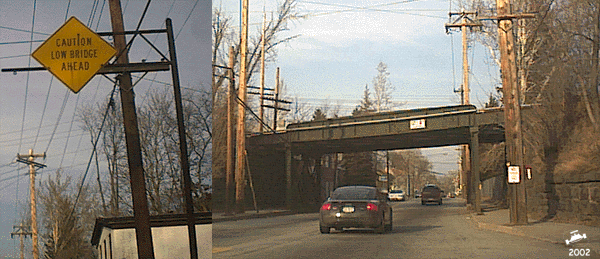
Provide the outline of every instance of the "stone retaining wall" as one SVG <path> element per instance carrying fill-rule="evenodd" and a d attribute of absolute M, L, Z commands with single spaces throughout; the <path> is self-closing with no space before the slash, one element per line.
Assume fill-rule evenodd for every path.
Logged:
<path fill-rule="evenodd" d="M 527 183 L 527 203 L 530 217 L 537 220 L 554 218 L 559 221 L 585 224 L 592 225 L 600 225 L 600 172 L 592 172 L 584 174 L 560 174 L 556 175 L 551 173 L 544 175 L 539 175 L 538 179 Z"/>

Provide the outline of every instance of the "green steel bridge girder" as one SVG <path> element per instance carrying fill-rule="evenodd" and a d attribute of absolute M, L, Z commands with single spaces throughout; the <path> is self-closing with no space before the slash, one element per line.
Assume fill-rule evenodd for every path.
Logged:
<path fill-rule="evenodd" d="M 294 153 L 336 153 L 418 148 L 468 144 L 472 143 L 470 131 L 479 130 L 479 143 L 498 143 L 504 140 L 503 124 L 504 120 L 502 109 L 477 110 L 475 106 L 467 105 L 442 107 L 399 111 L 356 117 L 351 116 L 320 121 L 313 121 L 294 124 L 289 125 L 286 131 L 273 134 L 265 134 L 252 136 L 248 139 L 249 151 L 255 148 L 262 149 L 274 149 L 283 150 L 286 143 L 290 145 Z"/>

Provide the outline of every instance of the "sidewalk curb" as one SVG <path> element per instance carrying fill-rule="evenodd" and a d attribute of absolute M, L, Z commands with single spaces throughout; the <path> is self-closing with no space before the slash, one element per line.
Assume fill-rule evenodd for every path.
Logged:
<path fill-rule="evenodd" d="M 535 239 L 539 241 L 541 241 L 556 244 L 564 244 L 564 242 L 556 241 L 549 239 L 539 237 L 530 235 L 528 235 L 519 230 L 514 228 L 514 227 L 495 224 L 490 223 L 486 223 L 480 222 L 473 217 L 472 218 L 473 220 L 477 222 L 479 230 L 480 229 L 491 230 L 491 231 L 500 232 L 512 235 L 525 237 Z"/>
<path fill-rule="evenodd" d="M 227 216 L 217 217 L 213 216 L 212 222 L 214 223 L 232 221 L 242 220 L 249 219 L 263 218 L 274 217 L 290 215 L 299 214 L 297 213 L 292 211 L 286 210 L 281 210 L 283 211 L 279 211 L 260 213 L 250 213 L 238 214 L 231 216 Z"/>

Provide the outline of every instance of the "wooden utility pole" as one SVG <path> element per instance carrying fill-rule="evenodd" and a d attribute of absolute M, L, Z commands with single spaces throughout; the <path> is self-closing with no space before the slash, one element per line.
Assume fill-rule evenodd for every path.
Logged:
<path fill-rule="evenodd" d="M 30 194 L 31 216 L 32 245 L 33 255 L 33 259 L 39 259 L 40 254 L 39 251 L 38 237 L 37 218 L 36 205 L 35 184 L 36 166 L 41 168 L 46 166 L 45 165 L 34 162 L 35 158 L 42 157 L 40 158 L 45 158 L 46 154 L 34 154 L 32 148 L 27 155 L 23 155 L 17 154 L 18 162 L 25 163 L 29 165 L 30 175 Z"/>
<path fill-rule="evenodd" d="M 235 88 L 234 60 L 234 47 L 231 45 L 229 52 L 229 68 L 228 72 L 229 76 L 228 103 L 227 101 L 228 108 L 227 123 L 227 139 L 226 180 L 226 215 L 232 215 L 233 201 L 232 197 L 234 188 L 234 173 L 235 169 L 234 162 L 235 158 L 234 119 L 235 95 L 236 97 Z"/>
<path fill-rule="evenodd" d="M 277 129 L 277 115 L 278 107 L 279 93 L 280 83 L 279 85 L 280 79 L 280 69 L 281 68 L 277 67 L 276 72 L 276 77 L 275 96 L 274 106 L 273 123 L 273 130 L 276 131 Z"/>
<path fill-rule="evenodd" d="M 11 238 L 13 238 L 13 236 L 18 235 L 20 238 L 20 258 L 23 259 L 24 259 L 24 237 L 33 235 L 32 234 L 32 233 L 27 231 L 27 227 L 22 224 L 24 223 L 22 223 L 18 226 L 13 226 L 13 229 L 17 229 L 17 231 L 11 233 Z"/>
<path fill-rule="evenodd" d="M 134 213 L 138 258 L 153 259 L 154 257 L 151 228 L 149 222 L 149 210 L 147 201 L 145 177 L 143 168 L 137 116 L 136 112 L 133 87 L 130 72 L 123 72 L 118 78 L 120 90 L 123 118 L 126 140 L 127 152 Z M 109 0 L 111 20 L 115 48 L 118 52 L 116 64 L 127 64 L 129 63 L 124 30 L 123 18 L 120 0 Z"/>
<path fill-rule="evenodd" d="M 468 61 L 468 52 L 467 29 L 470 28 L 483 26 L 481 23 L 475 22 L 477 17 L 471 18 L 468 16 L 477 15 L 477 12 L 465 12 L 464 9 L 460 12 L 457 13 L 449 12 L 450 19 L 454 16 L 458 15 L 460 17 L 452 23 L 445 25 L 447 33 L 452 28 L 460 27 L 462 34 L 462 46 L 463 68 L 463 83 L 460 91 L 462 94 L 461 102 L 464 106 L 470 104 L 469 70 Z M 461 151 L 462 159 L 462 169 L 463 179 L 465 179 L 467 188 L 463 191 L 466 191 L 467 202 L 469 205 L 473 205 L 476 194 L 475 185 L 478 185 L 478 181 L 474 179 L 477 172 L 473 174 L 471 167 L 470 151 L 467 145 L 462 145 Z"/>
<path fill-rule="evenodd" d="M 263 23 L 262 28 L 261 51 L 261 70 L 260 77 L 261 75 L 260 82 L 260 123 L 259 121 L 260 127 L 260 133 L 262 134 L 264 130 L 264 124 L 263 126 L 264 118 L 264 101 L 265 77 L 265 60 L 266 52 L 265 54 L 266 42 L 266 37 L 265 39 L 266 33 L 265 29 L 266 23 L 266 14 L 263 10 Z"/>
<path fill-rule="evenodd" d="M 244 172 L 245 165 L 244 160 L 244 154 L 246 146 L 245 143 L 245 107 L 247 91 L 246 83 L 247 77 L 247 50 L 248 28 L 248 0 L 242 0 L 242 23 L 240 49 L 240 79 L 238 95 L 239 97 L 237 129 L 236 168 L 235 167 L 236 193 L 236 213 L 245 213 L 244 202 L 245 181 Z"/>
<path fill-rule="evenodd" d="M 517 15 L 511 14 L 511 4 L 510 0 L 497 0 L 497 17 L 493 17 L 498 20 L 498 31 L 501 63 L 502 79 L 502 86 L 504 103 L 505 131 L 505 138 L 507 157 L 507 162 L 512 166 L 518 166 L 520 172 L 519 183 L 510 183 L 510 220 L 511 224 L 528 224 L 526 199 L 524 179 L 525 181 L 523 158 L 523 147 L 520 104 L 520 90 L 518 83 L 515 55 L 515 44 L 513 33 L 513 18 L 530 18 L 535 17 L 531 14 L 525 14 Z"/>

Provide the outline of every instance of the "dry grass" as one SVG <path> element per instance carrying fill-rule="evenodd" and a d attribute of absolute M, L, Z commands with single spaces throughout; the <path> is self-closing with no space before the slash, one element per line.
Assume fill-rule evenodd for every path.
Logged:
<path fill-rule="evenodd" d="M 600 169 L 600 138 L 598 138 L 598 134 L 594 132 L 593 127 L 579 127 L 575 129 L 567 144 L 558 156 L 558 162 L 554 170 L 554 174 L 581 174 Z"/>

